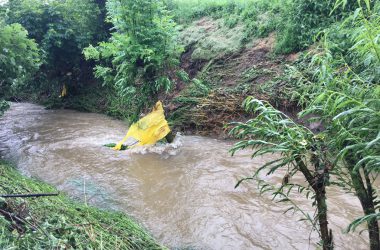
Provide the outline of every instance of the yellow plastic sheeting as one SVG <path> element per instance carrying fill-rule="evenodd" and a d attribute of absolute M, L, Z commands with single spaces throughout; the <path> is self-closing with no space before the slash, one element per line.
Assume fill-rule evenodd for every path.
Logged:
<path fill-rule="evenodd" d="M 120 150 L 124 142 L 130 137 L 131 137 L 139 141 L 138 146 L 155 144 L 158 141 L 164 138 L 170 131 L 169 126 L 165 118 L 163 107 L 161 102 L 159 100 L 155 105 L 151 113 L 150 113 L 141 119 L 137 122 L 131 125 L 127 134 L 113 149 L 116 150 Z"/>
<path fill-rule="evenodd" d="M 66 84 L 64 84 L 62 89 L 61 94 L 59 97 L 65 97 L 67 94 L 67 89 Z"/>

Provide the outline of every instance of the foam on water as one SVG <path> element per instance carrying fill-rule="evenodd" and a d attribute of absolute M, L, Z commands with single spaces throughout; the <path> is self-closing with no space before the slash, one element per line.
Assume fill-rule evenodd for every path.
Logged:
<path fill-rule="evenodd" d="M 180 150 L 180 148 L 183 144 L 182 135 L 179 133 L 177 133 L 175 138 L 173 142 L 171 143 L 158 143 L 154 145 L 141 146 L 133 147 L 127 151 L 130 153 L 133 154 L 142 154 L 153 153 L 161 155 L 162 157 L 166 159 L 177 154 Z"/>

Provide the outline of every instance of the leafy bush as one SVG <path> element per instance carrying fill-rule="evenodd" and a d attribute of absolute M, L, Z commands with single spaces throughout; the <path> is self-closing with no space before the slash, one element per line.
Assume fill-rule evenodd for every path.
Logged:
<path fill-rule="evenodd" d="M 235 127 L 231 130 L 230 134 L 241 140 L 235 144 L 231 150 L 232 154 L 240 150 L 251 148 L 254 152 L 251 158 L 269 154 L 280 154 L 276 159 L 265 164 L 255 171 L 253 176 L 240 180 L 236 186 L 239 186 L 242 181 L 254 179 L 258 179 L 262 171 L 267 171 L 267 175 L 273 174 L 280 169 L 287 171 L 282 184 L 278 187 L 273 187 L 268 183 L 259 179 L 260 189 L 261 192 L 272 191 L 274 198 L 280 198 L 279 202 L 290 202 L 293 206 L 286 211 L 301 212 L 313 227 L 317 229 L 321 238 L 321 245 L 323 245 L 323 249 L 333 249 L 332 235 L 331 231 L 329 232 L 327 219 L 326 188 L 329 184 L 330 163 L 325 149 L 325 145 L 319 136 L 317 136 L 307 128 L 297 124 L 283 113 L 273 108 L 269 103 L 249 97 L 242 103 L 246 111 L 255 113 L 255 118 L 251 119 L 244 123 L 240 122 L 232 123 Z M 289 195 L 292 189 L 296 190 L 300 193 L 306 193 L 307 199 L 312 193 L 313 206 L 317 206 L 314 218 L 299 208 L 296 203 L 290 200 Z M 289 180 L 298 172 L 302 173 L 309 186 L 304 186 L 290 183 Z M 315 226 L 319 221 L 319 229 Z"/>
<path fill-rule="evenodd" d="M 38 70 L 40 63 L 39 51 L 35 42 L 27 37 L 28 35 L 27 31 L 19 24 L 4 25 L 4 24 L 0 19 L 0 98 L 8 97 L 14 95 L 14 91 L 25 85 L 29 81 L 31 76 Z"/>
<path fill-rule="evenodd" d="M 380 207 L 378 202 L 379 192 L 375 182 L 380 170 L 380 126 L 380 90 L 379 86 L 380 76 L 380 20 L 379 3 L 372 7 L 369 1 L 359 1 L 359 8 L 341 23 L 334 25 L 323 34 L 321 41 L 308 57 L 298 64 L 290 68 L 289 72 L 294 78 L 281 88 L 291 90 L 291 96 L 298 100 L 304 110 L 299 114 L 303 117 L 310 115 L 323 124 L 324 128 L 319 135 L 327 146 L 328 151 L 331 152 L 331 161 L 333 165 L 333 173 L 338 177 L 334 183 L 347 191 L 354 190 L 363 208 L 364 217 L 355 220 L 349 229 L 353 229 L 360 223 L 366 222 L 368 226 L 371 249 L 378 249 L 380 245 L 378 215 Z"/>
<path fill-rule="evenodd" d="M 246 7 L 242 10 L 241 15 L 241 19 L 245 26 L 245 32 L 243 42 L 248 42 L 250 38 L 255 37 L 264 37 L 269 35 L 269 33 L 275 31 L 279 21 L 279 18 L 282 13 L 283 9 L 284 1 L 258 1 L 248 3 Z"/>
<path fill-rule="evenodd" d="M 307 0 L 293 0 L 285 2 L 283 13 L 281 15 L 281 20 L 277 29 L 278 33 L 277 51 L 283 53 L 288 53 L 301 50 L 306 48 L 312 44 L 317 34 L 325 28 L 330 26 L 334 22 L 341 20 L 358 7 L 357 0 L 345 0 L 345 11 L 337 12 L 332 12 L 335 6 L 336 0 L 325 0 L 321 1 Z"/>
<path fill-rule="evenodd" d="M 25 27 L 29 33 L 29 37 L 35 40 L 40 46 L 43 58 L 43 64 L 32 88 L 54 89 L 59 88 L 65 83 L 71 88 L 80 86 L 83 82 L 87 82 L 91 81 L 91 65 L 87 64 L 82 54 L 82 49 L 94 42 L 98 41 L 106 36 L 103 25 L 103 21 L 98 17 L 101 15 L 98 4 L 91 0 L 67 0 L 61 1 L 55 0 L 47 2 L 38 0 L 11 0 L 4 6 L 8 9 L 6 23 L 19 23 Z"/>
<path fill-rule="evenodd" d="M 180 23 L 187 23 L 196 19 L 207 16 L 216 19 L 223 18 L 225 26 L 231 29 L 240 23 L 244 24 L 244 34 L 242 39 L 240 39 L 243 44 L 248 42 L 253 36 L 262 37 L 266 36 L 271 32 L 275 30 L 279 17 L 281 6 L 283 5 L 282 1 L 274 1 L 254 0 L 242 1 L 238 0 L 222 1 L 209 0 L 205 1 L 185 0 L 171 0 L 166 3 L 174 14 L 175 19 Z"/>
<path fill-rule="evenodd" d="M 5 101 L 0 99 L 0 117 L 5 113 L 3 112 L 9 108 L 9 103 Z"/>
<path fill-rule="evenodd" d="M 303 114 L 314 113 L 320 115 L 322 121 L 328 126 L 325 132 L 326 140 L 330 146 L 330 150 L 336 152 L 335 164 L 348 170 L 349 185 L 343 180 L 348 177 L 340 172 L 342 187 L 354 189 L 362 205 L 366 219 L 359 222 L 367 221 L 368 226 L 371 249 L 378 249 L 380 245 L 378 217 L 373 215 L 379 212 L 380 206 L 376 201 L 379 194 L 374 182 L 380 170 L 380 86 L 380 40 L 380 17 L 379 13 L 371 12 L 371 7 L 367 5 L 358 9 L 352 17 L 348 18 L 345 24 L 351 26 L 351 31 L 349 35 L 350 40 L 353 45 L 347 50 L 342 54 L 334 53 L 329 49 L 329 40 L 323 45 L 324 53 L 314 57 L 312 62 L 315 68 L 315 83 L 320 86 L 321 91 L 316 91 L 316 96 Z"/>
<path fill-rule="evenodd" d="M 112 0 L 107 3 L 108 17 L 112 22 L 115 30 L 108 42 L 102 42 L 96 47 L 90 46 L 83 51 L 87 59 L 94 59 L 99 63 L 95 68 L 95 76 L 103 80 L 104 84 L 109 84 L 114 86 L 123 100 L 130 109 L 129 120 L 135 120 L 141 111 L 147 104 L 151 104 L 157 93 L 161 90 L 169 91 L 172 84 L 168 77 L 164 75 L 169 69 L 178 64 L 178 60 L 180 49 L 176 44 L 175 39 L 175 24 L 161 1 L 142 0 L 137 2 L 132 0 Z"/>

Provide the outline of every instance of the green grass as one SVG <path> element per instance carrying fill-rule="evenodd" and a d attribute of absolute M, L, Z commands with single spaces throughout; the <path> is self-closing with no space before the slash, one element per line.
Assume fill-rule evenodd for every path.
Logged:
<path fill-rule="evenodd" d="M 196 0 L 168 0 L 168 7 L 172 12 L 177 23 L 181 24 L 186 26 L 195 20 L 199 20 L 203 17 L 218 19 L 219 25 L 231 30 L 238 28 L 234 41 L 236 44 L 243 45 L 250 42 L 253 37 L 265 37 L 271 32 L 275 31 L 281 17 L 280 13 L 284 13 L 283 6 L 285 6 L 284 1 L 276 0 L 271 1 L 261 0 L 219 0 L 221 1 L 212 0 L 200 1 Z M 219 43 L 224 43 L 221 39 Z M 286 0 L 288 3 L 290 0 Z"/>
<path fill-rule="evenodd" d="M 252 3 L 257 2 L 257 0 L 168 0 L 169 6 L 175 6 L 183 11 L 195 10 L 210 9 L 225 8 L 223 7 L 234 5 L 243 8 Z"/>
<path fill-rule="evenodd" d="M 56 197 L 48 197 L 17 199 L 6 199 L 0 198 L 0 207 L 2 211 L 7 211 L 21 219 L 24 223 L 15 223 L 0 214 L 0 249 L 166 249 L 161 246 L 139 225 L 123 213 L 117 212 L 105 211 L 79 203 L 73 201 L 65 195 L 61 194 Z M 43 193 L 56 192 L 57 190 L 49 185 L 33 179 L 22 176 L 18 171 L 8 164 L 0 161 L 0 194 L 29 193 Z"/>
<path fill-rule="evenodd" d="M 244 26 L 244 33 L 241 37 L 242 44 L 248 43 L 252 37 L 264 37 L 273 32 L 277 33 L 276 53 L 289 53 L 304 50 L 315 42 L 316 37 L 323 29 L 327 28 L 333 23 L 341 20 L 358 7 L 357 1 L 353 0 L 348 1 L 346 8 L 342 10 L 331 12 L 334 6 L 335 1 L 290 0 L 273 0 L 269 1 L 265 0 L 167 0 L 168 7 L 172 12 L 176 21 L 180 24 L 187 24 L 193 21 L 207 16 L 216 19 L 223 19 L 226 26 L 232 28 L 239 24 Z"/>
<path fill-rule="evenodd" d="M 224 16 L 228 18 L 233 18 L 237 16 L 243 16 L 247 15 L 247 12 L 256 12 L 253 14 L 258 14 L 256 11 L 261 9 L 279 5 L 283 2 L 282 1 L 276 0 L 271 1 L 259 0 L 167 0 L 167 4 L 169 8 L 173 13 L 178 23 L 185 23 L 204 16 L 219 18 Z"/>
<path fill-rule="evenodd" d="M 242 38 L 244 29 L 242 25 L 237 25 L 233 28 L 229 28 L 224 25 L 222 19 L 216 20 L 206 18 L 201 21 L 194 23 L 185 29 L 180 34 L 180 40 L 181 44 L 188 48 L 189 47 L 194 46 L 194 50 L 191 56 L 191 60 L 204 60 L 208 61 L 217 57 L 238 52 L 241 48 L 241 36 Z"/>

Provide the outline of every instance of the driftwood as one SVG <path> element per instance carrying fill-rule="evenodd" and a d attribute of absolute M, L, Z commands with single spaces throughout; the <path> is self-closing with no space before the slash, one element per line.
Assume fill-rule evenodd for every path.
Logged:
<path fill-rule="evenodd" d="M 0 194 L 0 197 L 5 198 L 22 198 L 39 197 L 53 196 L 57 196 L 60 194 L 56 193 L 41 193 L 37 194 Z"/>

